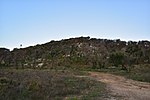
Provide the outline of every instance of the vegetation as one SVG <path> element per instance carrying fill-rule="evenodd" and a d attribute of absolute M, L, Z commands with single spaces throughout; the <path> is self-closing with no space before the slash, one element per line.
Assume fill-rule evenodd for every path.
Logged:
<path fill-rule="evenodd" d="M 139 81 L 146 82 L 150 82 L 150 77 L 149 79 L 150 75 L 150 65 L 146 64 L 144 65 L 139 65 L 129 66 L 131 67 L 130 72 L 126 71 L 127 70 L 122 70 L 122 68 L 116 68 L 114 69 L 110 68 L 98 70 L 94 70 L 94 71 L 98 71 L 103 72 L 115 74 L 119 75 L 124 76 L 127 78 L 128 78 Z"/>
<path fill-rule="evenodd" d="M 141 41 L 137 42 L 131 41 L 126 42 L 118 39 L 116 40 L 98 39 L 87 37 L 78 37 L 80 38 L 75 38 L 67 39 L 59 41 L 52 41 L 48 43 L 31 47 L 24 48 L 18 49 L 14 49 L 13 51 L 9 51 L 9 50 L 4 48 L 0 48 L 0 65 L 2 66 L 6 66 L 11 67 L 9 66 L 20 68 L 49 68 L 67 66 L 78 66 L 79 70 L 81 65 L 85 67 L 85 69 L 91 67 L 96 69 L 100 69 L 104 67 L 109 67 L 113 66 L 117 67 L 122 66 L 123 69 L 128 70 L 126 66 L 138 65 L 143 64 L 150 64 L 150 42 L 148 41 Z"/>
<path fill-rule="evenodd" d="M 121 53 L 117 53 L 119 52 L 116 53 L 112 53 L 110 56 L 110 64 L 111 62 L 114 66 L 119 67 L 119 65 L 122 65 L 123 67 L 124 61 L 124 55 Z"/>
<path fill-rule="evenodd" d="M 126 42 L 118 39 L 116 40 L 98 39 L 87 37 L 80 37 L 76 38 L 67 39 L 59 41 L 53 41 L 40 45 L 33 46 L 25 48 L 15 49 L 11 51 L 5 48 L 0 48 L 0 100 L 34 100 L 32 99 L 39 100 L 60 100 L 64 99 L 73 100 L 90 100 L 103 99 L 107 96 L 107 92 L 105 89 L 105 84 L 93 80 L 88 78 L 82 77 L 75 77 L 79 75 L 83 75 L 87 74 L 86 71 L 98 71 L 107 72 L 124 76 L 135 80 L 142 81 L 150 82 L 150 41 L 141 41 L 137 42 L 131 41 Z"/>
<path fill-rule="evenodd" d="M 125 76 L 128 78 L 129 78 L 140 81 L 146 82 L 150 82 L 150 77 L 149 79 L 150 75 L 150 65 L 136 65 L 138 66 L 134 66 L 134 67 L 128 75 Z"/>
<path fill-rule="evenodd" d="M 80 73 L 67 71 L 66 69 L 66 71 L 42 70 L 18 70 L 14 69 L 10 70 L 8 69 L 4 69 L 0 71 L 0 100 L 60 100 L 64 99 L 69 100 L 83 99 L 88 100 L 99 98 L 106 98 L 107 94 L 107 92 L 105 89 L 105 84 L 96 81 L 88 78 L 76 77 L 73 75 L 80 75 Z"/>

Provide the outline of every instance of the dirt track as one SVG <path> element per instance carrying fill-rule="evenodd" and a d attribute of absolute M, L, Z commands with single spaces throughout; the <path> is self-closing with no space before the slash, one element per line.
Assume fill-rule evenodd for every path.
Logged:
<path fill-rule="evenodd" d="M 103 82 L 107 84 L 107 88 L 110 93 L 112 96 L 109 100 L 150 100 L 150 83 L 136 81 L 129 79 L 123 78 L 125 77 L 110 74 L 106 73 L 94 72 L 89 72 L 90 74 L 90 76 L 87 76 L 95 79 L 98 81 L 99 81 Z"/>

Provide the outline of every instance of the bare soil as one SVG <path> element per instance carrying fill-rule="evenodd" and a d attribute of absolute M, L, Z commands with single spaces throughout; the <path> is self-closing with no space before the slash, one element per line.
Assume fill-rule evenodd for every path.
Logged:
<path fill-rule="evenodd" d="M 96 72 L 89 72 L 89 76 L 87 76 L 95 79 L 98 81 L 100 81 L 106 83 L 108 91 L 110 91 L 111 98 L 110 96 L 109 100 L 121 100 L 119 99 L 124 100 L 150 100 L 150 83 L 136 81 L 129 79 L 123 78 L 125 77 L 110 74 L 106 73 Z"/>

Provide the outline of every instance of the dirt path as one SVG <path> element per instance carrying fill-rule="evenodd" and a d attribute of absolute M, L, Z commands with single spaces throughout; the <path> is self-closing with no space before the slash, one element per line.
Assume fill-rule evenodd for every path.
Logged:
<path fill-rule="evenodd" d="M 111 99 L 112 100 L 150 100 L 150 83 L 136 81 L 129 79 L 123 78 L 125 77 L 110 74 L 106 73 L 96 72 L 89 72 L 90 74 L 88 77 L 96 79 L 98 81 L 99 81 L 103 82 L 107 84 L 107 88 L 110 93 L 112 96 L 109 100 Z"/>

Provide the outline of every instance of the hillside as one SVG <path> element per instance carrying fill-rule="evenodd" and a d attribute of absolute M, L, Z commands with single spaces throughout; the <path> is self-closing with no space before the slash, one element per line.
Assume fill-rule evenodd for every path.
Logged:
<path fill-rule="evenodd" d="M 99 69 L 109 67 L 122 67 L 122 69 L 129 70 L 131 66 L 143 64 L 150 64 L 150 42 L 148 41 L 141 41 L 137 42 L 131 41 L 126 42 L 119 39 L 113 40 L 103 39 L 99 39 L 87 37 L 80 37 L 76 38 L 72 38 L 59 41 L 53 41 L 40 45 L 32 46 L 30 47 L 17 49 L 16 47 L 12 52 L 8 49 L 4 48 L 0 48 L 0 66 L 7 67 L 5 66 L 20 68 L 52 68 L 56 67 L 60 68 L 64 66 L 67 67 L 74 67 L 78 69 L 86 68 L 87 70 L 88 68 Z"/>

